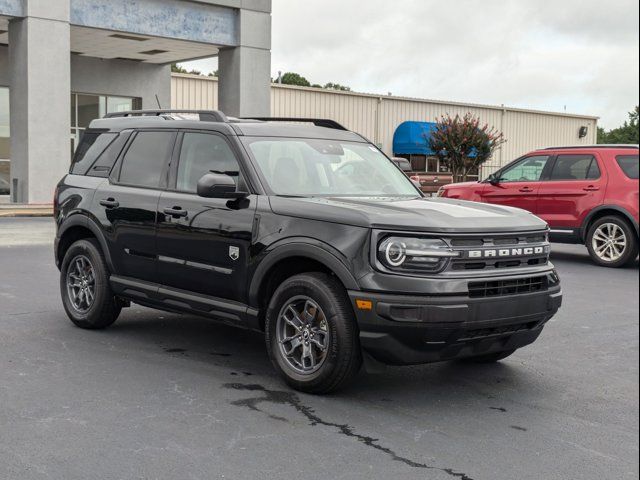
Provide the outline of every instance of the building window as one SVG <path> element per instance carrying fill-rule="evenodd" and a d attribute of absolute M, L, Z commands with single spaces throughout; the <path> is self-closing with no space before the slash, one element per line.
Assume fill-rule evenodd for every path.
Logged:
<path fill-rule="evenodd" d="M 141 108 L 141 99 L 135 98 L 71 93 L 71 140 L 70 145 L 72 158 L 83 132 L 89 125 L 91 121 L 108 113 L 132 110 Z M 9 88 L 0 86 L 0 197 L 10 195 L 11 180 L 10 175 L 10 153 L 9 149 L 10 143 Z"/>
<path fill-rule="evenodd" d="M 478 181 L 479 179 L 479 168 L 480 167 L 476 166 L 469 171 L 467 175 L 467 181 Z"/>
<path fill-rule="evenodd" d="M 444 173 L 450 173 L 449 169 L 435 156 L 416 155 L 410 155 L 410 160 L 412 164 L 413 171 L 426 173 L 436 175 Z"/>
<path fill-rule="evenodd" d="M 77 147 L 84 131 L 89 125 L 92 120 L 103 117 L 107 113 L 119 112 L 138 109 L 141 108 L 141 99 L 137 98 L 122 97 L 72 93 L 71 96 L 71 151 L 72 155 Z"/>
<path fill-rule="evenodd" d="M 10 185 L 9 162 L 10 155 L 9 146 L 10 142 L 9 125 L 9 89 L 5 87 L 0 87 L 0 196 L 10 195 Z"/>
<path fill-rule="evenodd" d="M 411 155 L 410 159 L 411 163 L 412 171 L 417 172 L 424 172 L 426 167 L 426 156 L 424 155 Z"/>

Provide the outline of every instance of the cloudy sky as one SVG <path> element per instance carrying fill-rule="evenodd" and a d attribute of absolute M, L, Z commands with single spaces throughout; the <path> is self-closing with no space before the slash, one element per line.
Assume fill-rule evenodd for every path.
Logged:
<path fill-rule="evenodd" d="M 278 71 L 296 71 L 314 83 L 335 82 L 350 86 L 354 91 L 492 104 L 596 115 L 601 116 L 600 125 L 611 129 L 626 120 L 626 113 L 638 104 L 639 78 L 639 47 L 638 0 L 452 0 L 273 0 L 272 76 L 276 77 Z M 186 65 L 207 72 L 215 68 L 217 62 L 204 60 Z"/>

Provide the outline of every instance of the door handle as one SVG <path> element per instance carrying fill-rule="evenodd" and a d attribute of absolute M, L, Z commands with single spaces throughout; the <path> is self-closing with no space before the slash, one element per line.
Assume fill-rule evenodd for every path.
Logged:
<path fill-rule="evenodd" d="M 176 218 L 182 217 L 186 217 L 188 214 L 188 212 L 180 207 L 174 207 L 170 208 L 167 208 L 162 211 L 167 215 L 169 215 Z"/>
<path fill-rule="evenodd" d="M 532 193 L 534 190 L 532 188 L 528 187 L 524 187 L 519 189 L 519 191 L 523 193 Z"/>
<path fill-rule="evenodd" d="M 105 207 L 109 209 L 116 208 L 119 206 L 119 202 L 115 200 L 116 199 L 110 197 L 110 198 L 100 200 L 99 203 L 100 205 Z"/>
<path fill-rule="evenodd" d="M 588 192 L 591 191 L 598 191 L 600 188 L 596 186 L 592 185 L 586 186 L 588 187 L 583 188 L 583 190 Z"/>

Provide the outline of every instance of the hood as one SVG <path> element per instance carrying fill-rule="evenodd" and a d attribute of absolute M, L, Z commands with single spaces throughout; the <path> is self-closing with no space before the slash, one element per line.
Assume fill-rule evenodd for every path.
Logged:
<path fill-rule="evenodd" d="M 479 182 L 475 181 L 472 181 L 468 182 L 451 183 L 443 186 L 443 188 L 448 189 L 459 188 L 457 187 L 465 188 L 473 186 L 477 186 Z"/>
<path fill-rule="evenodd" d="M 451 233 L 506 232 L 530 231 L 546 229 L 547 225 L 543 220 L 526 211 L 516 208 L 444 198 L 416 198 L 412 199 L 383 197 L 332 197 L 295 198 L 270 196 L 271 208 L 276 214 L 370 228 Z"/>

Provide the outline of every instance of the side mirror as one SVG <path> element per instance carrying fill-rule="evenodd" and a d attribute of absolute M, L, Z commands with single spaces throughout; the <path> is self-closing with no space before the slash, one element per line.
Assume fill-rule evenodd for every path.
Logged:
<path fill-rule="evenodd" d="M 213 198 L 236 199 L 248 196 L 248 192 L 238 192 L 233 178 L 227 175 L 218 173 L 207 173 L 197 182 L 197 192 L 198 196 L 206 198 Z"/>
<path fill-rule="evenodd" d="M 494 186 L 499 184 L 500 182 L 500 178 L 496 174 L 492 174 L 487 177 L 487 182 Z"/>

